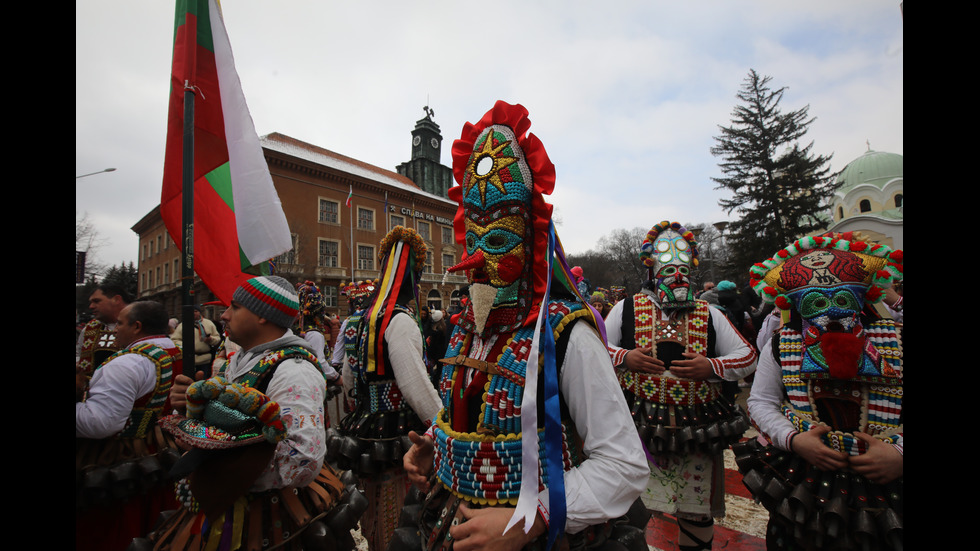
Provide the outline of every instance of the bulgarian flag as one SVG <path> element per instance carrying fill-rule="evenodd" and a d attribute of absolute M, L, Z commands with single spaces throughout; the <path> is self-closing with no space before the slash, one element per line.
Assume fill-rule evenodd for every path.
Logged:
<path fill-rule="evenodd" d="M 187 87 L 194 91 L 194 199 L 193 256 L 195 272 L 219 299 L 229 305 L 234 291 L 241 283 L 258 273 L 265 261 L 291 249 L 291 235 L 243 94 L 220 9 L 215 0 L 177 0 L 167 138 L 161 206 L 161 215 L 170 235 L 182 251 L 182 189 L 184 94 Z"/>

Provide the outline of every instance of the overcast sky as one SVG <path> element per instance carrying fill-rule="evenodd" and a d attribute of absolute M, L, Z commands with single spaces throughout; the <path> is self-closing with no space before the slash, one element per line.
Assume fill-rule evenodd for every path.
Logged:
<path fill-rule="evenodd" d="M 750 69 L 773 78 L 772 87 L 787 87 L 781 105 L 783 112 L 808 106 L 815 121 L 808 134 L 815 154 L 833 155 L 832 170 L 837 171 L 869 149 L 903 154 L 903 21 L 899 0 L 745 1 L 664 2 L 648 0 L 596 1 L 368 1 L 364 2 L 224 0 L 221 7 L 244 92 L 258 135 L 278 132 L 392 171 L 410 157 L 410 133 L 428 103 L 444 136 L 442 163 L 451 166 L 450 147 L 465 122 L 478 120 L 498 99 L 523 104 L 557 171 L 556 191 L 549 199 L 556 207 L 559 235 L 568 253 L 583 253 L 614 228 L 650 227 L 664 218 L 691 224 L 733 219 L 716 204 L 723 195 L 710 178 L 722 176 L 710 151 L 721 125 L 729 125 L 737 93 Z M 138 239 L 130 228 L 160 202 L 174 21 L 173 2 L 76 0 L 76 176 L 112 167 L 118 170 L 76 179 L 76 216 L 86 214 L 107 242 L 97 259 L 108 265 L 137 260 Z"/>

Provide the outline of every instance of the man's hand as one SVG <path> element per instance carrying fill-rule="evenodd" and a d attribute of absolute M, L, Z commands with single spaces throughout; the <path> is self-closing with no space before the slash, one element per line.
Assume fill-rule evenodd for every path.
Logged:
<path fill-rule="evenodd" d="M 409 431 L 409 437 L 413 444 L 403 457 L 403 464 L 408 480 L 424 493 L 428 492 L 430 488 L 428 480 L 433 467 L 434 451 L 434 443 L 431 437 L 421 436 L 414 431 Z"/>
<path fill-rule="evenodd" d="M 848 462 L 853 470 L 874 483 L 885 484 L 903 476 L 903 455 L 892 445 L 864 433 L 855 431 L 854 434 L 858 439 L 867 444 L 868 449 L 866 453 L 848 458 Z"/>
<path fill-rule="evenodd" d="M 523 529 L 523 522 L 516 523 L 507 533 L 503 533 L 514 512 L 514 508 L 504 507 L 492 507 L 480 509 L 471 509 L 464 503 L 458 508 L 466 521 L 450 527 L 449 532 L 454 542 L 454 551 L 488 550 L 515 551 L 522 549 L 532 540 L 545 533 L 546 525 L 538 513 L 530 530 L 526 535 Z"/>
<path fill-rule="evenodd" d="M 676 360 L 671 363 L 670 370 L 674 375 L 688 379 L 699 380 L 708 380 L 714 373 L 712 365 L 709 359 L 702 355 L 690 352 L 683 352 L 682 355 L 687 359 L 681 360 Z"/>
<path fill-rule="evenodd" d="M 205 377 L 203 371 L 196 371 L 194 380 L 184 374 L 179 374 L 174 377 L 172 383 L 169 396 L 170 403 L 173 408 L 183 413 L 186 409 L 186 393 L 189 386 L 196 380 L 201 380 Z"/>
<path fill-rule="evenodd" d="M 818 425 L 807 432 L 798 433 L 792 440 L 791 445 L 792 451 L 804 458 L 807 462 L 821 470 L 829 471 L 843 469 L 848 465 L 848 457 L 845 453 L 836 451 L 824 444 L 821 437 L 831 431 L 826 425 Z"/>
<path fill-rule="evenodd" d="M 629 371 L 649 373 L 659 375 L 663 373 L 665 369 L 664 363 L 660 360 L 652 357 L 651 353 L 652 347 L 635 348 L 628 351 L 624 359 L 623 363 Z"/>

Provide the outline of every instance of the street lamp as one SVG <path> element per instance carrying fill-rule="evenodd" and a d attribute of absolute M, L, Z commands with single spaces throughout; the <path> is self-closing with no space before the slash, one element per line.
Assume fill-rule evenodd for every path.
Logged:
<path fill-rule="evenodd" d="M 77 179 L 93 175 L 107 172 L 111 172 L 116 170 L 116 168 L 107 168 L 100 171 L 95 172 L 81 175 L 80 176 L 76 176 L 76 180 Z"/>

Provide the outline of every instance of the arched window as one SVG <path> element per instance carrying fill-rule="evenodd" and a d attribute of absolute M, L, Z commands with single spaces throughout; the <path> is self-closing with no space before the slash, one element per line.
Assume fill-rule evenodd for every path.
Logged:
<path fill-rule="evenodd" d="M 842 219 L 844 216 L 844 211 L 842 206 L 839 206 L 838 209 L 838 219 Z"/>
<path fill-rule="evenodd" d="M 894 198 L 895 206 L 897 208 L 899 208 L 903 207 L 903 200 L 904 202 L 903 194 L 896 194 Z"/>
<path fill-rule="evenodd" d="M 440 293 L 437 289 L 433 289 L 429 291 L 427 298 L 427 303 L 430 311 L 435 309 L 442 310 L 442 298 Z"/>
<path fill-rule="evenodd" d="M 871 210 L 871 204 L 869 200 L 865 199 L 861 200 L 859 204 L 860 212 L 864 213 L 865 212 L 870 212 Z"/>

